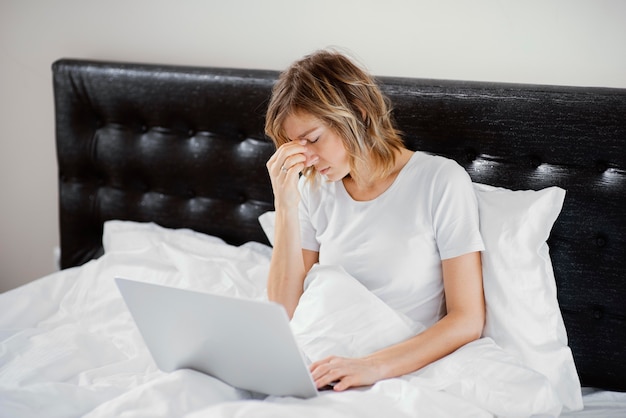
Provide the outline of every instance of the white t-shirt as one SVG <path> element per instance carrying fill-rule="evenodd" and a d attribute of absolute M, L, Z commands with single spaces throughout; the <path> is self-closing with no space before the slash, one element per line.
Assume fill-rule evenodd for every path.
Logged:
<path fill-rule="evenodd" d="M 445 312 L 441 260 L 485 249 L 480 233 L 477 203 L 470 178 L 466 171 L 453 160 L 416 151 L 390 187 L 372 201 L 355 201 L 345 189 L 342 181 L 332 182 L 321 181 L 316 185 L 302 178 L 299 185 L 301 194 L 300 215 L 302 248 L 319 252 L 319 263 L 323 265 L 340 265 L 388 305 L 427 327 L 439 320 Z"/>

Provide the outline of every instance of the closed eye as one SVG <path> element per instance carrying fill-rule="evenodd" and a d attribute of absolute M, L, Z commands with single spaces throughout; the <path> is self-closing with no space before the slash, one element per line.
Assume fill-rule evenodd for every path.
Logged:
<path fill-rule="evenodd" d="M 320 136 L 316 137 L 315 139 L 309 140 L 307 141 L 311 144 L 313 144 L 317 142 L 320 138 Z"/>

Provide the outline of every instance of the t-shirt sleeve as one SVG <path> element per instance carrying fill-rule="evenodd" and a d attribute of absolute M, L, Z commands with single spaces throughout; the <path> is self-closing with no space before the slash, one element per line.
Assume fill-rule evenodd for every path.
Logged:
<path fill-rule="evenodd" d="M 301 245 L 303 249 L 319 252 L 320 244 L 316 237 L 316 231 L 311 221 L 312 202 L 311 189 L 311 182 L 308 182 L 304 176 L 302 176 L 299 181 L 298 185 L 301 197 L 299 205 L 299 216 L 301 235 Z"/>
<path fill-rule="evenodd" d="M 435 236 L 441 259 L 448 259 L 472 252 L 485 250 L 479 227 L 478 205 L 472 182 L 467 172 L 454 161 L 450 161 L 443 165 L 435 177 L 433 188 L 433 206 L 432 211 Z"/>

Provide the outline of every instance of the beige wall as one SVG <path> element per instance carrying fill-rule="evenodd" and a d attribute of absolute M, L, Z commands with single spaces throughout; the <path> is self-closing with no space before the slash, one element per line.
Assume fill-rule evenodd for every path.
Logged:
<path fill-rule="evenodd" d="M 307 52 L 326 46 L 343 46 L 362 61 L 374 74 L 436 78 L 626 87 L 626 1 L 577 0 L 476 0 L 472 1 L 418 0 L 108 0 L 0 0 L 0 292 L 55 271 L 53 251 L 58 244 L 57 217 L 57 188 L 50 64 L 59 57 L 70 57 L 216 66 L 280 69 Z"/>

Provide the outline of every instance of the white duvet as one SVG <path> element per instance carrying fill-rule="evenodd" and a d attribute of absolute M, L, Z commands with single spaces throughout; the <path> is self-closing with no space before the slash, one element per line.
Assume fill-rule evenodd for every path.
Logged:
<path fill-rule="evenodd" d="M 313 399 L 281 398 L 253 398 L 249 393 L 232 388 L 209 376 L 190 370 L 181 370 L 167 374 L 157 370 L 114 284 L 114 277 L 124 277 L 178 287 L 258 299 L 265 298 L 265 284 L 271 249 L 256 242 L 233 248 L 216 238 L 185 230 L 169 230 L 150 224 L 113 221 L 105 225 L 103 256 L 80 267 L 58 272 L 0 296 L 0 417 L 244 417 L 424 417 L 557 416 L 562 407 L 545 377 L 523 366 L 488 339 L 481 339 L 414 374 L 379 382 L 373 386 L 339 393 L 328 391 Z M 405 338 L 420 329 L 420 325 L 412 323 L 375 298 L 338 267 L 317 267 L 309 276 L 305 293 L 292 322 L 294 333 L 304 351 L 312 360 L 330 354 L 361 355 Z"/>

